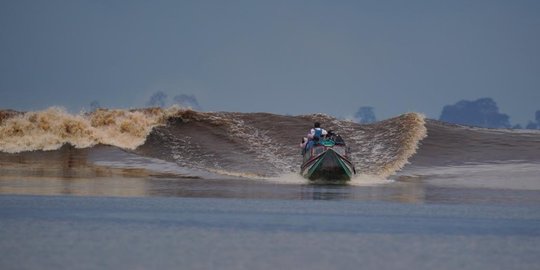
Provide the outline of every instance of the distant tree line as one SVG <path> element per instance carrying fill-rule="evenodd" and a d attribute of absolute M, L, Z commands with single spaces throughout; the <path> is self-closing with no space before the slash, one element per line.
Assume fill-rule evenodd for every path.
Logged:
<path fill-rule="evenodd" d="M 521 129 L 522 126 L 518 124 L 512 126 L 509 121 L 510 117 L 506 114 L 498 112 L 500 111 L 495 101 L 491 98 L 481 98 L 473 101 L 462 100 L 453 105 L 446 105 L 443 109 L 439 120 L 451 123 L 473 126 L 488 128 L 508 128 Z M 527 129 L 538 129 L 540 126 L 540 109 L 535 114 L 535 121 L 530 121 L 526 126 Z"/>
<path fill-rule="evenodd" d="M 375 122 L 376 122 L 376 116 L 375 118 L 374 108 L 370 106 L 361 106 L 354 115 L 354 118 L 355 122 L 362 124 L 369 124 Z"/>
<path fill-rule="evenodd" d="M 528 122 L 527 126 L 526 124 L 526 129 L 540 129 L 540 110 L 537 110 L 535 113 L 535 119 L 533 122 L 532 120 Z"/>
<path fill-rule="evenodd" d="M 164 107 L 168 105 L 178 105 L 182 107 L 188 107 L 196 110 L 200 110 L 202 109 L 197 99 L 194 95 L 190 95 L 182 94 L 174 96 L 171 103 L 169 103 L 168 96 L 167 94 L 161 91 L 158 91 L 151 95 L 146 105 L 150 107 Z"/>
<path fill-rule="evenodd" d="M 511 126 L 509 115 L 500 112 L 496 102 L 491 98 L 481 98 L 474 101 L 462 100 L 452 105 L 447 105 L 443 107 L 439 120 L 450 123 L 465 125 L 488 128 L 507 128 L 522 129 L 523 127 L 518 124 Z M 376 118 L 373 107 L 367 106 L 361 106 L 354 115 L 353 120 L 358 123 L 363 124 L 367 124 L 375 122 Z M 535 114 L 535 120 L 529 121 L 525 128 L 528 129 L 540 129 L 540 109 Z"/>
<path fill-rule="evenodd" d="M 511 126 L 509 121 L 510 117 L 506 114 L 500 113 L 496 102 L 490 98 L 482 98 L 472 101 L 462 100 L 453 105 L 446 105 L 443 109 L 439 120 L 450 123 L 489 128 L 510 128 Z"/>
<path fill-rule="evenodd" d="M 510 123 L 510 118 L 507 114 L 501 113 L 495 101 L 491 98 L 482 98 L 472 101 L 462 100 L 452 105 L 445 105 L 438 120 L 450 123 L 473 126 L 488 128 L 510 128 L 519 129 L 524 128 L 518 124 L 512 126 Z M 171 102 L 167 94 L 162 91 L 157 91 L 151 95 L 146 103 L 146 106 L 153 107 L 162 107 L 174 105 L 178 105 L 182 107 L 188 107 L 197 110 L 202 110 L 197 99 L 194 95 L 180 94 L 173 97 Z M 354 121 L 361 124 L 369 124 L 377 121 L 374 107 L 368 106 L 360 106 L 353 116 Z M 535 119 L 529 121 L 525 127 L 527 129 L 540 129 L 540 110 L 535 111 Z M 90 103 L 90 110 L 94 111 L 101 108 L 100 102 L 95 100 Z"/>
<path fill-rule="evenodd" d="M 162 91 L 157 91 L 150 96 L 145 105 L 149 107 L 159 107 L 163 108 L 167 106 L 178 105 L 182 107 L 195 109 L 196 110 L 202 110 L 196 97 L 193 95 L 180 94 L 173 97 L 171 102 L 169 100 L 168 95 Z M 93 100 L 89 105 L 91 112 L 95 111 L 101 108 L 103 108 L 98 100 Z"/>

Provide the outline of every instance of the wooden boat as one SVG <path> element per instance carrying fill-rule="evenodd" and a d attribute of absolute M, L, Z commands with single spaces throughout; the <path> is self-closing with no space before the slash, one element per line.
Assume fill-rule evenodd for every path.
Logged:
<path fill-rule="evenodd" d="M 305 151 L 303 162 L 301 166 L 301 174 L 307 179 L 316 181 L 319 180 L 330 182 L 342 182 L 350 180 L 356 172 L 354 166 L 349 157 L 349 151 L 345 144 L 343 143 L 336 144 L 333 140 L 327 139 L 315 144 Z"/>

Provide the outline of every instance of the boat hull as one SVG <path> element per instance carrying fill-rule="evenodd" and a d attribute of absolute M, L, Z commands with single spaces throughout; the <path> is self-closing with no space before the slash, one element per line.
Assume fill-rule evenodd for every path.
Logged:
<path fill-rule="evenodd" d="M 331 148 L 329 148 L 321 154 L 311 158 L 302 164 L 301 169 L 301 174 L 306 178 L 310 180 L 320 180 L 334 182 L 341 182 L 350 180 L 355 173 L 355 169 L 352 163 L 345 157 L 339 154 Z"/>

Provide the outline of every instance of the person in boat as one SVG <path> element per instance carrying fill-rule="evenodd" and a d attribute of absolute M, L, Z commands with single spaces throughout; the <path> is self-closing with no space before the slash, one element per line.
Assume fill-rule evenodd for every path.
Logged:
<path fill-rule="evenodd" d="M 321 139 L 325 138 L 325 135 L 326 137 L 328 133 L 325 129 L 321 128 L 321 126 L 319 122 L 315 122 L 314 125 L 314 126 L 310 131 L 307 138 L 313 141 L 318 141 Z"/>
<path fill-rule="evenodd" d="M 318 142 L 326 137 L 328 133 L 325 129 L 321 128 L 320 124 L 319 122 L 315 122 L 313 127 L 309 132 L 307 136 L 307 141 L 305 137 L 302 141 L 301 147 L 303 145 L 303 149 L 302 154 L 303 154 L 313 147 L 313 145 L 317 144 Z"/>
<path fill-rule="evenodd" d="M 308 142 L 308 138 L 303 136 L 302 141 L 300 145 L 301 150 L 302 149 L 301 155 L 304 155 L 306 152 Z"/>
<path fill-rule="evenodd" d="M 345 143 L 343 139 L 340 135 L 336 133 L 332 130 L 329 130 L 327 135 L 326 138 L 333 141 L 336 145 L 345 145 Z"/>

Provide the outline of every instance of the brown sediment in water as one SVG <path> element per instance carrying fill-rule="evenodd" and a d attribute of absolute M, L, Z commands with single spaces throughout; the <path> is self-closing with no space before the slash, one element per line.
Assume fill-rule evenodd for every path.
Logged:
<path fill-rule="evenodd" d="M 370 125 L 363 125 L 322 114 L 295 116 L 289 116 L 266 113 L 202 112 L 177 108 L 149 108 L 129 110 L 113 109 L 99 109 L 91 113 L 69 114 L 62 109 L 53 107 L 42 111 L 22 113 L 8 112 L 0 125 L 0 151 L 11 153 L 39 150 L 55 150 L 66 144 L 79 148 L 87 148 L 99 144 L 115 146 L 127 150 L 134 150 L 141 155 L 171 161 L 186 167 L 244 175 L 273 176 L 297 171 L 301 160 L 298 140 L 303 137 L 314 121 L 320 121 L 328 129 L 333 129 L 342 135 L 351 149 L 353 161 L 360 173 L 387 177 L 401 169 L 415 153 L 420 141 L 427 135 L 423 116 L 415 113 L 406 114 Z"/>
<path fill-rule="evenodd" d="M 150 108 L 137 110 L 116 110 L 100 109 L 91 113 L 81 114 L 70 114 L 60 108 L 53 107 L 42 111 L 21 113 L 7 111 L 0 125 L 0 151 L 12 153 L 37 150 L 54 150 L 65 144 L 70 144 L 78 148 L 84 148 L 99 144 L 111 145 L 126 149 L 133 149 L 144 143 L 146 137 L 155 126 L 165 124 L 168 117 L 181 110 L 177 108 L 169 109 Z"/>
<path fill-rule="evenodd" d="M 14 110 L 9 109 L 5 110 L 0 110 L 0 125 L 6 120 L 13 117 L 23 114 L 25 113 L 17 111 Z"/>

